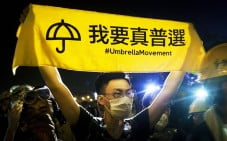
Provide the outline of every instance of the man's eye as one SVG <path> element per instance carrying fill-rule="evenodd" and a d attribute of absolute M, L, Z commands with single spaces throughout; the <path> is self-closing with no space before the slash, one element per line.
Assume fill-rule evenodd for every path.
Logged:
<path fill-rule="evenodd" d="M 121 92 L 114 92 L 113 96 L 116 98 L 117 97 L 121 97 Z"/>
<path fill-rule="evenodd" d="M 115 91 L 114 93 L 118 94 L 122 92 L 119 91 Z"/>
<path fill-rule="evenodd" d="M 121 95 L 121 93 L 119 92 L 114 92 L 114 95 Z"/>

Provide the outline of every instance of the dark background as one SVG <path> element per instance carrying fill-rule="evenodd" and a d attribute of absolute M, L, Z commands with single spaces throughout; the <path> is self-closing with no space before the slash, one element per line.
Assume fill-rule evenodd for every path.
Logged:
<path fill-rule="evenodd" d="M 157 1 L 151 0 L 116 0 L 112 1 L 108 0 L 86 0 L 82 1 L 72 0 L 22 0 L 18 1 L 9 1 L 2 5 L 1 16 L 2 14 L 1 23 L 2 27 L 1 32 L 0 63 L 1 67 L 0 77 L 1 91 L 9 88 L 13 85 L 26 83 L 34 85 L 44 85 L 37 69 L 37 68 L 20 67 L 17 71 L 17 75 L 13 77 L 11 68 L 16 41 L 16 31 L 19 24 L 19 20 L 20 14 L 24 8 L 26 6 L 30 3 L 43 4 L 71 8 L 103 12 L 151 18 L 166 19 L 189 22 L 193 23 L 204 44 L 205 49 L 207 50 L 211 48 L 216 44 L 222 42 L 227 41 L 227 5 L 225 1 L 197 0 L 186 0 L 182 1 L 172 0 L 161 0 Z M 97 75 L 97 73 L 80 72 L 63 70 L 60 70 L 64 81 L 74 93 L 88 93 L 93 91 L 93 82 Z M 146 82 L 150 79 L 161 79 L 167 75 L 163 76 L 159 74 L 137 74 L 132 76 L 137 84 L 138 89 L 140 82 Z"/>
<path fill-rule="evenodd" d="M 196 29 L 202 41 L 203 41 L 205 50 L 208 50 L 218 43 L 227 42 L 227 5 L 225 1 L 209 0 L 140 0 L 85 0 L 81 1 L 75 0 L 17 0 L 13 1 L 5 1 L 1 3 L 1 34 L 0 39 L 1 43 L 0 52 L 0 63 L 1 67 L 0 76 L 0 92 L 9 88 L 14 85 L 23 84 L 28 84 L 36 86 L 39 85 L 44 85 L 44 83 L 40 76 L 38 69 L 34 67 L 19 67 L 15 76 L 12 73 L 12 63 L 14 51 L 16 44 L 16 33 L 19 23 L 19 18 L 22 11 L 29 3 L 43 4 L 62 7 L 111 13 L 142 17 L 164 19 L 174 20 L 192 23 Z M 192 74 L 187 74 L 179 91 L 175 98 L 173 98 L 171 108 L 172 112 L 171 121 L 177 126 L 183 126 L 188 117 L 188 106 L 194 98 L 193 95 L 198 86 L 195 80 L 196 76 Z M 94 81 L 98 73 L 92 72 L 86 72 L 72 71 L 59 69 L 63 80 L 75 96 L 81 96 L 89 94 L 91 95 L 94 91 Z M 141 102 L 143 95 L 144 86 L 148 83 L 152 82 L 163 83 L 168 73 L 139 73 L 131 74 L 132 81 L 134 88 L 138 91 L 137 97 L 138 111 L 140 110 Z"/>

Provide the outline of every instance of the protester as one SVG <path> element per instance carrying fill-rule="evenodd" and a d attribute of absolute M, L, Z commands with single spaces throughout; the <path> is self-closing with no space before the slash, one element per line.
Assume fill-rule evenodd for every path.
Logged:
<path fill-rule="evenodd" d="M 206 100 L 204 99 L 195 99 L 191 104 L 189 108 L 189 113 L 192 119 L 193 123 L 194 126 L 195 124 L 195 126 L 200 124 L 205 120 L 203 119 L 204 113 L 209 107 L 209 106 Z"/>
<path fill-rule="evenodd" d="M 7 90 L 3 91 L 0 95 L 0 126 L 1 124 L 0 129 L 0 140 L 3 140 L 4 138 L 5 133 L 8 126 L 8 120 L 7 116 L 9 107 L 10 109 L 11 93 Z"/>
<path fill-rule="evenodd" d="M 149 137 L 151 129 L 156 125 L 156 123 L 160 118 L 164 110 L 168 104 L 171 98 L 173 97 L 182 81 L 185 73 L 181 71 L 174 71 L 170 73 L 165 82 L 163 88 L 153 102 L 146 108 L 140 112 L 133 116 L 129 118 L 131 116 L 134 93 L 131 83 L 129 78 L 127 78 L 125 73 L 116 72 L 110 73 L 104 73 L 100 75 L 95 84 L 96 88 L 96 91 L 98 95 L 97 100 L 101 117 L 95 117 L 83 107 L 76 102 L 72 94 L 62 80 L 57 68 L 49 66 L 39 66 L 40 72 L 46 84 L 51 91 L 61 109 L 66 120 L 71 126 L 77 141 L 112 141 L 141 140 L 145 140 Z"/>
<path fill-rule="evenodd" d="M 214 102 L 212 106 L 205 112 L 204 117 L 204 122 L 195 128 L 190 141 L 227 141 L 227 54 L 226 56 L 227 48 L 227 43 L 223 43 L 215 46 L 208 51 L 202 63 L 201 70 L 201 75 L 200 79 L 207 91 L 208 91 L 209 95 L 214 97 Z"/>
<path fill-rule="evenodd" d="M 5 137 L 5 141 L 19 140 L 36 141 L 55 141 L 59 140 L 68 141 L 75 141 L 74 137 L 71 133 L 71 130 L 69 126 L 65 126 L 65 121 L 63 115 L 60 115 L 57 103 L 55 101 L 48 88 L 44 86 L 45 87 L 36 87 L 31 90 L 25 92 L 21 91 L 20 93 L 24 92 L 22 104 L 20 102 L 16 103 L 14 107 L 9 110 L 8 118 L 9 124 Z M 21 86 L 18 87 L 21 88 Z"/>
<path fill-rule="evenodd" d="M 169 104 L 165 109 L 161 116 L 159 120 L 153 128 L 152 130 L 152 134 L 150 134 L 148 141 L 181 141 L 185 140 L 185 132 L 180 128 L 173 123 L 170 118 L 171 114 L 171 104 Z M 148 102 L 152 103 L 156 96 L 156 94 L 152 93 L 146 93 L 143 97 L 142 99 L 143 107 L 145 107 L 149 106 L 149 104 Z"/>
<path fill-rule="evenodd" d="M 10 141 L 14 140 L 15 135 L 18 127 L 19 126 L 19 122 L 21 115 L 21 114 L 23 107 L 23 102 L 24 94 L 29 91 L 33 89 L 33 87 L 29 85 L 25 84 L 26 85 L 15 85 L 11 87 L 9 91 L 11 95 L 10 104 L 10 106 L 8 110 L 7 116 L 8 120 L 8 124 L 6 132 L 4 132 L 5 134 L 4 140 L 6 141 Z"/>
<path fill-rule="evenodd" d="M 99 76 L 95 84 L 98 95 L 97 99 L 102 118 L 95 117 L 86 110 L 75 101 L 72 94 L 63 82 L 57 69 L 53 67 L 47 66 L 41 66 L 39 68 L 46 85 L 50 88 L 66 119 L 69 122 L 76 137 L 77 141 L 96 140 L 102 141 L 109 140 L 146 140 L 150 133 L 150 129 L 154 126 L 161 116 L 169 101 L 176 92 L 177 88 L 181 83 L 185 72 L 171 72 L 167 78 L 162 90 L 152 104 L 145 109 L 134 116 L 128 119 L 127 119 L 131 112 L 134 92 L 129 79 L 124 73 L 104 73 Z"/>
<path fill-rule="evenodd" d="M 149 141 L 172 141 L 172 140 L 174 136 L 175 133 L 176 135 L 177 129 L 175 128 L 170 128 L 168 127 L 169 121 L 170 111 L 171 111 L 170 107 L 167 107 L 163 113 L 161 117 L 154 127 L 154 131 L 150 136 L 150 137 Z"/>
<path fill-rule="evenodd" d="M 191 139 L 192 134 L 197 126 L 198 126 L 202 123 L 204 122 L 204 113 L 208 110 L 209 106 L 208 100 L 206 99 L 201 99 L 197 98 L 193 100 L 189 107 L 189 115 L 187 123 L 187 128 L 186 133 L 187 131 L 186 141 L 191 140 L 190 137 Z"/>

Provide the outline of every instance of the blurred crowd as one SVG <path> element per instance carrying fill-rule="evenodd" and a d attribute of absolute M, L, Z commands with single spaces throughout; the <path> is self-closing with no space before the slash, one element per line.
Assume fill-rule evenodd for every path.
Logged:
<path fill-rule="evenodd" d="M 71 130 L 71 128 L 64 117 L 55 99 L 48 88 L 49 87 L 43 86 L 39 86 L 35 87 L 27 84 L 23 85 L 14 85 L 8 90 L 3 91 L 0 96 L 0 120 L 1 124 L 0 129 L 0 140 L 9 141 L 15 140 L 44 141 L 74 141 L 76 140 Z M 171 109 L 171 105 L 167 106 L 162 115 L 160 119 L 152 130 L 152 133 L 146 141 L 189 141 L 190 138 L 193 131 L 196 126 L 203 122 L 203 114 L 209 107 L 206 101 L 197 99 L 198 100 L 193 101 L 189 109 L 188 118 L 184 125 L 175 125 L 170 121 Z M 89 102 L 85 101 L 81 101 L 80 104 L 95 116 L 99 116 L 98 110 L 96 105 L 96 101 Z M 143 108 L 146 108 L 149 104 L 146 105 L 144 101 Z M 134 115 L 136 112 L 134 110 Z M 145 101 L 145 98 L 142 99 Z"/>

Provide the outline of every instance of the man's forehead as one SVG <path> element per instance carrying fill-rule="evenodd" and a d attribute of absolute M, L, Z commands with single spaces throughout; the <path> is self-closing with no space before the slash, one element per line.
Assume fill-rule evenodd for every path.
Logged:
<path fill-rule="evenodd" d="M 118 86 L 120 88 L 125 87 L 129 87 L 130 85 L 127 80 L 123 79 L 116 79 L 109 81 L 109 83 L 107 84 L 107 88 L 108 86 L 115 87 L 117 88 Z"/>
<path fill-rule="evenodd" d="M 113 79 L 108 82 L 108 84 L 111 83 L 125 83 L 129 84 L 128 80 L 122 78 L 120 79 Z"/>
<path fill-rule="evenodd" d="M 115 79 L 117 80 L 112 80 L 103 88 L 108 91 L 112 90 L 110 91 L 117 90 L 125 90 L 123 91 L 130 89 L 131 89 L 131 85 L 126 81 L 128 80 L 121 79 Z"/>

